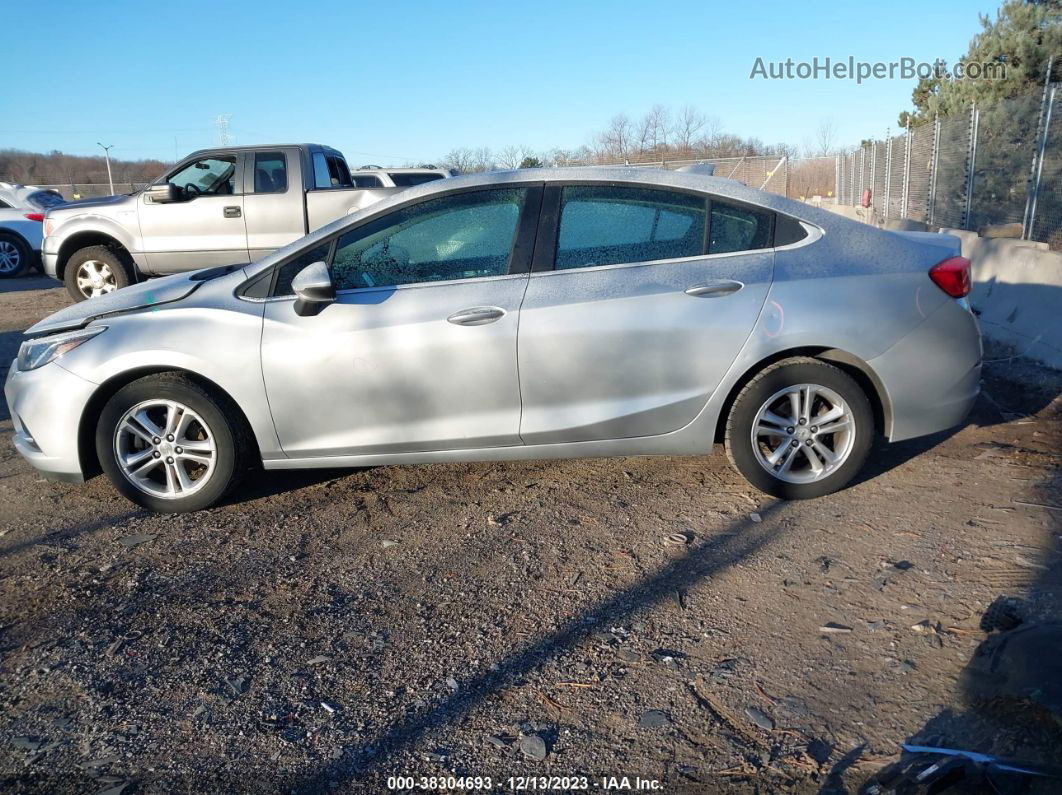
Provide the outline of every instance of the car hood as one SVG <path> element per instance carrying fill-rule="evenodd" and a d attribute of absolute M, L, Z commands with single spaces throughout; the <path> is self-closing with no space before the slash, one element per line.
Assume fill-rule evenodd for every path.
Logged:
<path fill-rule="evenodd" d="M 121 194 L 119 195 L 97 197 L 74 200 L 50 209 L 47 214 L 52 215 L 79 213 L 89 208 L 116 205 L 132 201 L 135 194 Z"/>
<path fill-rule="evenodd" d="M 83 327 L 93 320 L 112 315 L 155 307 L 181 300 L 192 294 L 217 268 L 169 276 L 126 287 L 106 295 L 86 300 L 67 307 L 38 322 L 25 331 L 25 336 L 36 336 Z"/>

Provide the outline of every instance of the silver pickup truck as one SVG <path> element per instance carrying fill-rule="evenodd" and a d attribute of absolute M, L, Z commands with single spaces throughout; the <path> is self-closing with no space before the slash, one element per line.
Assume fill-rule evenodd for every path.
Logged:
<path fill-rule="evenodd" d="M 357 188 L 341 152 L 316 143 L 203 149 L 190 155 L 148 187 L 134 194 L 78 201 L 50 211 L 45 218 L 42 257 L 45 273 L 64 282 L 76 301 L 104 294 L 145 277 L 215 266 L 248 263 L 344 215 L 352 213 L 398 191 L 401 187 Z"/>

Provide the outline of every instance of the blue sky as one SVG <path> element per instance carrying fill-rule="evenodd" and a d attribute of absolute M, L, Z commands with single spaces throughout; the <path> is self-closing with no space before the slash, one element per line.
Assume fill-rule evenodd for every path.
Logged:
<path fill-rule="evenodd" d="M 312 140 L 341 148 L 353 164 L 436 160 L 455 147 L 526 145 L 534 149 L 573 148 L 589 141 L 618 112 L 637 117 L 656 103 L 675 108 L 689 104 L 718 119 L 724 131 L 772 142 L 804 143 L 824 118 L 833 119 L 840 143 L 883 134 L 909 102 L 913 81 L 749 80 L 755 59 L 800 61 L 827 57 L 871 61 L 958 59 L 979 27 L 977 12 L 995 14 L 996 2 L 945 0 L 876 4 L 845 2 L 576 2 L 343 2 L 273 2 L 269 0 L 150 2 L 49 0 L 46 4 L 1 0 L 0 17 L 8 63 L 23 64 L 15 75 L 8 71 L 0 97 L 0 146 L 84 154 L 98 151 L 96 141 L 114 145 L 114 157 L 167 159 L 216 142 L 215 117 L 227 113 L 237 144 Z"/>

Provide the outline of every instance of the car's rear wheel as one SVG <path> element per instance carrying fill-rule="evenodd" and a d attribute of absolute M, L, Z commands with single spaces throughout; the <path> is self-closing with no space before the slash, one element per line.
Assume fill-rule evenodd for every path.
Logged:
<path fill-rule="evenodd" d="M 83 248 L 74 253 L 67 262 L 64 273 L 64 282 L 71 297 L 76 301 L 81 301 L 110 293 L 129 284 L 132 270 L 132 263 L 128 261 L 128 256 L 107 246 L 100 245 Z"/>
<path fill-rule="evenodd" d="M 802 499 L 823 496 L 845 487 L 862 467 L 869 453 L 875 433 L 873 412 L 867 396 L 857 382 L 841 369 L 817 359 L 798 357 L 778 362 L 766 368 L 749 381 L 735 399 L 728 418 L 725 443 L 730 462 L 753 485 L 764 492 L 786 499 Z"/>
<path fill-rule="evenodd" d="M 238 411 L 225 396 L 218 394 L 179 374 L 161 374 L 144 377 L 121 388 L 105 405 L 97 425 L 96 450 L 102 469 L 120 492 L 135 503 L 157 512 L 172 513 L 199 510 L 213 505 L 235 486 L 247 467 L 249 437 Z"/>
<path fill-rule="evenodd" d="M 20 276 L 29 269 L 32 259 L 32 253 L 28 245 L 21 237 L 7 234 L 0 234 L 0 278 L 12 278 Z"/>

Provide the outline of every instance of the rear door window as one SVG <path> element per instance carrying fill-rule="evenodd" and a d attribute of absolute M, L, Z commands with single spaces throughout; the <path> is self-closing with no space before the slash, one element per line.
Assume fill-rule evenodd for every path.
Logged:
<path fill-rule="evenodd" d="M 706 200 L 695 195 L 658 189 L 618 186 L 572 186 L 563 188 L 555 268 L 567 269 L 688 257 L 703 254 Z"/>

